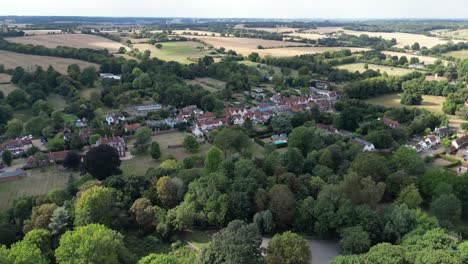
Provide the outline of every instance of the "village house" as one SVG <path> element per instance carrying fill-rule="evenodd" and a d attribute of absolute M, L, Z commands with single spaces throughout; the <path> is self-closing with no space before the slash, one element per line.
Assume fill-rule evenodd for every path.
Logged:
<path fill-rule="evenodd" d="M 159 104 L 154 104 L 150 105 L 143 105 L 135 106 L 134 109 L 139 115 L 146 114 L 152 112 L 156 112 L 161 110 L 162 108 L 163 107 Z"/>
<path fill-rule="evenodd" d="M 121 77 L 117 75 L 110 73 L 100 73 L 100 78 L 105 79 L 111 79 L 119 81 L 121 80 Z"/>
<path fill-rule="evenodd" d="M 148 127 L 154 128 L 158 130 L 165 128 L 173 129 L 174 128 L 179 124 L 186 121 L 182 120 L 169 118 L 162 120 L 148 120 L 146 123 Z"/>
<path fill-rule="evenodd" d="M 459 138 L 452 141 L 451 143 L 451 147 L 453 147 L 453 149 L 450 149 L 454 151 L 459 149 L 463 146 L 468 143 L 468 134 L 465 135 Z"/>
<path fill-rule="evenodd" d="M 397 121 L 386 117 L 382 117 L 381 119 L 379 118 L 383 123 L 392 128 L 400 128 L 401 126 L 401 124 Z"/>
<path fill-rule="evenodd" d="M 116 125 L 117 125 L 122 122 L 125 122 L 125 116 L 119 113 L 108 113 L 105 118 L 107 123 L 109 126 Z"/>
<path fill-rule="evenodd" d="M 5 172 L 0 174 L 0 182 L 5 182 L 14 180 L 24 178 L 27 176 L 27 172 L 21 169 L 16 169 L 15 171 L 9 172 Z"/>
<path fill-rule="evenodd" d="M 104 145 L 108 145 L 113 147 L 118 151 L 119 157 L 125 157 L 127 148 L 126 144 L 123 138 L 118 136 L 113 136 L 115 137 L 105 137 L 98 139 L 95 145 L 95 146 Z"/>
<path fill-rule="evenodd" d="M 437 74 L 433 75 L 429 75 L 425 77 L 425 80 L 428 81 L 438 81 L 436 82 L 444 81 L 448 81 L 448 78 L 446 77 L 437 76 L 439 75 Z"/>
<path fill-rule="evenodd" d="M 10 140 L 4 143 L 0 146 L 0 154 L 4 152 L 3 151 L 7 150 L 11 151 L 14 156 L 18 156 L 24 153 L 25 153 L 25 151 L 33 146 L 32 139 L 32 137 L 22 137 L 24 138 L 19 138 L 14 140 Z"/>
<path fill-rule="evenodd" d="M 364 152 L 370 152 L 375 150 L 376 149 L 374 145 L 372 143 L 359 138 L 354 138 L 349 141 L 352 143 L 357 144 L 362 146 Z"/>
<path fill-rule="evenodd" d="M 321 130 L 326 134 L 339 134 L 339 132 L 334 126 L 330 125 L 320 124 L 316 124 L 317 128 Z"/>
<path fill-rule="evenodd" d="M 80 129 L 78 133 L 79 138 L 84 141 L 87 141 L 91 135 L 91 131 L 92 132 L 90 128 L 82 128 L 84 129 Z"/>
<path fill-rule="evenodd" d="M 435 127 L 434 134 L 435 134 L 442 138 L 444 138 L 450 136 L 450 131 L 449 127 L 437 127 L 436 129 Z"/>
<path fill-rule="evenodd" d="M 214 113 L 210 112 L 206 112 L 206 113 L 200 115 L 196 115 L 196 118 L 198 122 L 203 122 L 211 120 L 213 120 L 217 117 L 216 116 Z"/>
<path fill-rule="evenodd" d="M 134 132 L 140 128 L 142 126 L 138 123 L 133 123 L 135 124 L 125 124 L 124 126 L 124 130 L 126 133 L 133 132 Z"/>
<path fill-rule="evenodd" d="M 63 163 L 69 151 L 59 151 L 57 152 L 52 152 L 46 153 L 47 161 L 42 161 L 46 163 L 41 165 L 45 166 L 51 164 L 58 164 Z M 27 158 L 24 167 L 23 165 L 23 169 L 31 169 L 39 166 L 40 165 L 38 160 L 36 159 L 34 155 L 33 155 Z"/>
<path fill-rule="evenodd" d="M 429 147 L 425 141 L 418 140 L 418 141 L 408 145 L 405 146 L 414 150 L 418 153 L 419 153 L 428 149 Z"/>
<path fill-rule="evenodd" d="M 430 135 L 426 137 L 425 137 L 424 141 L 428 146 L 429 148 L 439 145 L 441 142 L 440 138 L 434 135 Z"/>

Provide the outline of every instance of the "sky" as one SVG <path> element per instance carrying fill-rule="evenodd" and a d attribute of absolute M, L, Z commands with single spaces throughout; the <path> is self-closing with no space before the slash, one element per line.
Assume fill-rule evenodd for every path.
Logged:
<path fill-rule="evenodd" d="M 0 0 L 0 15 L 14 15 L 63 16 L 101 16 L 124 17 L 188 17 L 211 18 L 307 18 L 312 19 L 317 18 L 359 18 L 363 19 L 370 18 L 459 18 L 468 19 L 468 0 L 228 0 L 98 0 Z"/>

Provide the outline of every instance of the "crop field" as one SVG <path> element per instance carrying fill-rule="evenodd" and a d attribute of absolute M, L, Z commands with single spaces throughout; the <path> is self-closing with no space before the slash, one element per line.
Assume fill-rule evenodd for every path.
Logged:
<path fill-rule="evenodd" d="M 0 50 L 0 64 L 2 64 L 8 69 L 13 69 L 17 67 L 22 67 L 28 71 L 33 71 L 38 65 L 46 69 L 51 66 L 60 73 L 65 74 L 67 73 L 67 67 L 71 64 L 78 64 L 82 69 L 89 66 L 93 66 L 97 69 L 99 69 L 99 64 L 91 63 L 74 59 L 44 56 L 31 55 L 12 52 Z"/>
<path fill-rule="evenodd" d="M 398 56 L 399 58 L 402 56 L 406 56 L 408 59 L 409 60 L 414 57 L 414 58 L 418 58 L 420 62 L 424 62 L 426 64 L 433 64 L 436 60 L 437 62 L 438 58 L 426 56 L 409 54 L 405 53 L 388 51 L 382 51 L 382 53 L 388 56 Z M 447 63 L 446 61 L 445 64 Z"/>
<path fill-rule="evenodd" d="M 197 84 L 201 86 L 206 90 L 210 92 L 218 92 L 224 89 L 226 83 L 222 81 L 207 77 L 205 78 L 196 78 L 192 80 L 188 80 L 187 83 L 190 84 L 194 85 Z"/>
<path fill-rule="evenodd" d="M 468 59 L 468 50 L 460 50 L 458 51 L 454 51 L 443 54 L 446 56 L 451 56 L 455 58 L 462 59 Z"/>
<path fill-rule="evenodd" d="M 60 171 L 54 167 L 49 167 L 44 172 L 39 169 L 28 171 L 28 176 L 25 178 L 13 181 L 0 183 L 0 211 L 9 208 L 12 204 L 14 199 L 23 195 L 38 195 L 45 194 L 56 188 L 66 188 L 67 183 L 70 172 Z M 76 172 L 73 176 L 77 177 Z"/>
<path fill-rule="evenodd" d="M 111 53 L 117 52 L 118 49 L 124 45 L 109 39 L 98 36 L 86 34 L 56 34 L 54 35 L 41 35 L 9 38 L 5 38 L 7 41 L 12 42 L 24 44 L 41 45 L 50 48 L 55 48 L 58 46 L 64 46 L 78 48 L 103 49 L 108 49 Z"/>
<path fill-rule="evenodd" d="M 362 31 L 346 30 L 340 27 L 322 27 L 320 28 L 307 30 L 306 32 L 314 33 L 319 34 L 328 34 L 337 32 L 341 32 L 350 35 L 354 35 L 358 36 L 363 34 L 367 34 L 371 37 L 381 37 L 390 40 L 394 37 L 397 41 L 395 47 L 402 48 L 407 45 L 411 45 L 418 41 L 421 46 L 425 46 L 431 48 L 437 45 L 446 43 L 449 41 L 440 38 L 434 37 L 429 37 L 424 35 L 416 34 L 405 33 L 395 32 L 390 33 L 388 32 L 370 32 Z"/>
<path fill-rule="evenodd" d="M 468 29 L 450 30 L 444 29 L 442 30 L 435 30 L 431 32 L 431 33 L 439 36 L 445 38 L 455 39 L 464 40 L 468 40 Z"/>
<path fill-rule="evenodd" d="M 291 32 L 295 32 L 299 30 L 299 28 L 283 27 L 270 27 L 272 28 L 260 27 L 254 28 L 248 27 L 244 27 L 244 25 L 236 25 L 235 28 L 243 29 L 248 30 L 263 31 L 273 33 L 280 33 Z"/>
<path fill-rule="evenodd" d="M 386 72 L 388 75 L 395 76 L 400 76 L 409 73 L 413 72 L 415 70 L 396 67 L 387 66 L 371 64 L 368 64 L 368 69 L 378 71 L 382 73 Z M 362 73 L 363 72 L 367 70 L 364 68 L 365 64 L 363 63 L 353 63 L 355 64 L 351 64 L 341 65 L 336 68 L 343 69 L 345 69 L 351 72 L 355 72 L 357 71 Z"/>
<path fill-rule="evenodd" d="M 253 52 L 257 52 L 261 56 L 287 57 L 305 54 L 312 54 L 321 53 L 327 51 L 335 51 L 345 49 L 342 47 L 306 47 L 305 44 L 292 42 L 282 41 L 268 40 L 249 38 L 216 37 L 209 37 L 201 36 L 197 38 L 217 48 L 223 47 L 227 50 L 233 50 L 240 54 L 246 56 Z M 368 50 L 363 48 L 348 48 L 352 51 Z M 259 45 L 268 49 L 258 49 Z M 296 46 L 294 47 L 286 47 L 288 46 Z"/>
<path fill-rule="evenodd" d="M 154 46 L 149 44 L 137 44 L 133 45 L 134 48 L 138 48 L 142 53 L 146 50 L 151 50 L 151 57 L 155 57 L 162 60 L 169 61 L 175 61 L 187 64 L 191 63 L 195 60 L 209 54 L 209 50 L 199 49 L 199 47 L 203 47 L 203 45 L 197 42 L 191 41 L 184 42 L 168 42 L 160 43 L 164 46 L 160 49 L 158 49 Z"/>

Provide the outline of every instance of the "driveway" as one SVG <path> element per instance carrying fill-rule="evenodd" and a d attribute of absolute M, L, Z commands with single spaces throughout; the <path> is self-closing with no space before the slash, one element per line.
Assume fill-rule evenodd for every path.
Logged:
<path fill-rule="evenodd" d="M 310 263 L 317 264 L 327 264 L 333 261 L 339 254 L 339 247 L 337 242 L 330 240 L 326 240 L 308 239 L 309 247 L 312 253 L 312 259 Z M 262 243 L 261 247 L 266 249 L 271 238 L 264 238 L 262 239 Z"/>

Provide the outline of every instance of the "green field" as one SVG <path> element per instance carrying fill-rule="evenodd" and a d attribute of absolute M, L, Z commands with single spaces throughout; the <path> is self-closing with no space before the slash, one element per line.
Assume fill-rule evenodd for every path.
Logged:
<path fill-rule="evenodd" d="M 47 98 L 47 100 L 51 105 L 54 109 L 61 110 L 63 110 L 67 105 L 67 104 L 64 97 L 57 94 L 50 94 Z"/>
<path fill-rule="evenodd" d="M 396 67 L 378 65 L 372 64 L 368 64 L 368 69 L 378 71 L 382 73 L 386 72 L 388 75 L 395 76 L 400 76 L 409 73 L 413 72 L 415 70 Z M 336 68 L 341 69 L 345 69 L 351 72 L 363 72 L 367 70 L 364 68 L 365 64 L 363 63 L 353 63 L 355 64 L 351 64 L 341 65 Z"/>
<path fill-rule="evenodd" d="M 39 169 L 36 169 L 28 171 L 28 176 L 25 178 L 7 182 L 0 183 L 0 211 L 9 208 L 12 204 L 14 199 L 23 195 L 39 195 L 48 193 L 51 190 L 57 188 L 65 188 L 67 184 L 70 172 L 57 170 L 54 166 L 47 168 L 44 172 Z M 78 173 L 73 173 L 76 178 Z"/>
<path fill-rule="evenodd" d="M 446 56 L 451 56 L 455 58 L 462 59 L 468 59 L 468 50 L 460 50 L 458 51 L 454 51 L 443 54 Z"/>
<path fill-rule="evenodd" d="M 204 57 L 205 55 L 209 55 L 209 50 L 198 49 L 200 47 L 204 47 L 204 45 L 197 42 L 191 41 L 186 41 L 182 42 L 168 42 L 160 43 L 164 46 L 160 49 L 158 49 L 154 46 L 149 44 L 134 44 L 133 47 L 139 49 L 141 53 L 147 50 L 151 50 L 151 57 L 155 57 L 162 60 L 169 61 L 176 61 L 180 63 L 188 64 L 193 63 L 196 59 Z"/>
<path fill-rule="evenodd" d="M 190 84 L 194 85 L 197 84 L 201 86 L 206 90 L 210 92 L 218 92 L 224 89 L 226 84 L 225 82 L 214 79 L 212 78 L 206 77 L 204 78 L 196 78 L 192 80 L 188 80 L 187 83 Z"/>

